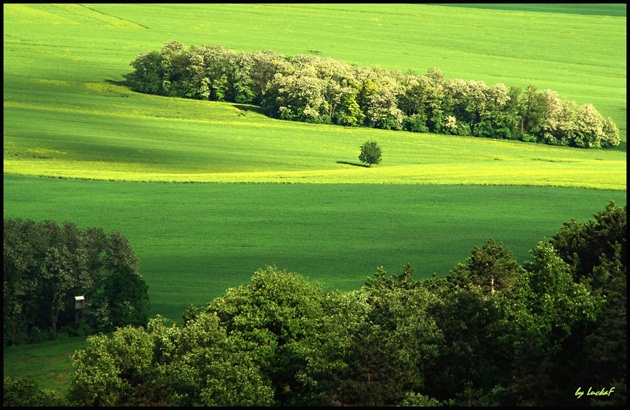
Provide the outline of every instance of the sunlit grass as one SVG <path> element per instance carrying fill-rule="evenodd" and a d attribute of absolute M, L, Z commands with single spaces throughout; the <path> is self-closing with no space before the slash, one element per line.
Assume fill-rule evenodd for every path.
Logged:
<path fill-rule="evenodd" d="M 188 304 L 205 304 L 229 287 L 247 283 L 254 271 L 268 263 L 304 274 L 332 289 L 355 289 L 381 264 L 392 273 L 411 262 L 418 278 L 444 274 L 490 237 L 503 242 L 522 262 L 535 242 L 554 233 L 568 219 L 588 220 L 612 199 L 625 206 L 626 172 L 626 18 L 601 6 L 600 15 L 564 15 L 558 4 L 521 5 L 508 11 L 463 9 L 419 4 L 3 4 L 4 32 L 4 216 L 63 221 L 123 232 L 140 258 L 140 267 L 149 287 L 152 311 L 178 321 Z M 624 144 L 619 150 L 578 150 L 512 142 L 298 124 L 267 119 L 251 107 L 148 96 L 132 93 L 120 83 L 132 60 L 142 51 L 157 50 L 169 39 L 188 45 L 221 44 L 238 51 L 272 50 L 283 55 L 310 53 L 356 64 L 423 73 L 430 67 L 440 68 L 446 77 L 553 89 L 579 104 L 590 103 L 618 124 Z M 71 375 L 70 355 L 85 342 L 70 340 L 4 350 L 4 374 L 35 376 L 42 387 L 66 391 Z M 375 138 L 384 149 L 383 163 L 370 169 L 357 166 L 360 143 Z M 120 182 L 127 181 L 231 182 L 203 184 Z M 584 8 L 572 5 L 570 13 Z"/>
<path fill-rule="evenodd" d="M 141 167 L 134 170 L 134 164 L 112 164 L 104 162 L 93 162 L 75 165 L 64 161 L 48 161 L 48 170 L 42 170 L 41 160 L 25 160 L 17 161 L 5 160 L 5 171 L 21 175 L 31 175 L 86 179 L 152 182 L 202 182 L 225 183 L 245 182 L 254 183 L 299 183 L 332 184 L 338 183 L 357 184 L 416 184 L 461 185 L 517 185 L 586 188 L 613 190 L 626 190 L 625 162 L 621 161 L 601 163 L 596 161 L 584 162 L 570 168 L 561 165 L 554 167 L 547 165 L 536 167 L 528 162 L 512 162 L 508 164 L 479 163 L 455 164 L 436 164 L 367 169 L 355 168 L 344 170 L 248 172 L 181 174 L 154 172 Z"/>
<path fill-rule="evenodd" d="M 610 15 L 562 14 L 558 5 L 538 5 L 537 11 L 458 8 L 421 4 L 139 4 L 98 4 L 84 5 L 62 4 L 6 4 L 4 8 L 4 61 L 5 87 L 29 78 L 36 92 L 35 81 L 44 80 L 91 84 L 85 91 L 98 92 L 98 83 L 107 88 L 106 80 L 120 80 L 130 69 L 129 64 L 140 52 L 159 49 L 165 41 L 176 40 L 186 45 L 221 44 L 238 51 L 272 50 L 285 55 L 311 53 L 365 66 L 377 65 L 402 71 L 413 70 L 422 73 L 432 67 L 440 68 L 447 77 L 498 83 L 524 88 L 529 85 L 557 90 L 561 96 L 582 103 L 593 103 L 603 115 L 612 117 L 620 127 L 623 142 L 626 134 L 626 18 L 618 15 L 619 8 L 609 4 Z M 568 6 L 567 12 L 574 13 L 576 7 Z M 111 106 L 121 103 L 111 99 Z"/>
<path fill-rule="evenodd" d="M 9 173 L 24 175 L 130 181 L 198 182 L 440 184 L 470 184 L 556 186 L 626 190 L 626 164 L 624 152 L 615 150 L 583 150 L 520 142 L 331 126 L 323 126 L 274 120 L 256 112 L 254 107 L 137 95 L 128 92 L 126 107 L 111 107 L 94 97 L 92 103 L 79 108 L 62 99 L 55 105 L 21 102 L 5 103 L 4 171 Z M 384 151 L 381 165 L 366 168 L 358 161 L 359 145 L 368 139 L 376 139 Z M 46 85 L 42 85 L 41 96 L 46 94 Z M 54 84 L 50 93 L 61 86 Z"/>

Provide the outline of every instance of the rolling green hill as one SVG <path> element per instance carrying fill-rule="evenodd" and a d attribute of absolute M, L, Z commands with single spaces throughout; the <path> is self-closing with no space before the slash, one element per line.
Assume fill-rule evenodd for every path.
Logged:
<path fill-rule="evenodd" d="M 79 97 L 84 86 L 91 83 L 103 85 L 106 80 L 120 80 L 130 69 L 129 64 L 140 52 L 159 49 L 165 41 L 176 40 L 188 45 L 221 44 L 238 51 L 272 50 L 283 55 L 311 53 L 365 66 L 379 65 L 389 69 L 425 71 L 432 67 L 440 68 L 447 77 L 484 81 L 489 84 L 503 83 L 510 86 L 549 88 L 580 104 L 592 102 L 604 116 L 611 116 L 619 126 L 625 142 L 626 68 L 626 32 L 625 17 L 557 13 L 560 5 L 544 5 L 536 12 L 459 8 L 414 4 L 288 4 L 187 4 L 183 5 L 105 4 L 76 5 L 72 4 L 4 4 L 5 93 L 11 93 L 20 77 L 33 87 L 24 91 L 35 92 L 39 85 L 36 79 L 58 83 L 68 82 L 79 86 L 70 91 Z M 612 11 L 619 9 L 615 4 L 607 6 Z M 565 10 L 575 12 L 570 4 Z"/>
<path fill-rule="evenodd" d="M 81 104 L 77 106 L 77 95 L 71 93 L 78 85 L 42 83 L 32 95 L 24 93 L 5 102 L 4 168 L 6 173 L 107 180 L 190 182 L 279 182 L 302 183 L 473 184 L 506 185 L 560 186 L 626 190 L 625 153 L 618 150 L 583 150 L 512 141 L 489 140 L 470 137 L 443 136 L 371 129 L 315 125 L 270 119 L 256 112 L 256 107 L 137 95 L 128 92 L 120 86 L 87 84 L 81 92 Z M 358 166 L 359 145 L 368 139 L 377 139 L 384 152 L 382 165 L 368 169 Z M 39 104 L 39 99 L 56 103 Z M 38 97 L 32 103 L 28 95 Z"/>
<path fill-rule="evenodd" d="M 470 219 L 496 208 L 510 209 L 516 198 L 541 197 L 525 211 L 509 210 L 504 216 L 527 213 L 528 220 L 496 221 L 506 228 L 499 239 L 512 242 L 509 230 L 529 232 L 516 240 L 514 252 L 524 259 L 533 242 L 557 229 L 566 218 L 591 215 L 613 198 L 623 201 L 626 187 L 625 144 L 618 150 L 582 150 L 516 142 L 295 123 L 270 119 L 259 113 L 256 107 L 150 96 L 131 92 L 121 84 L 122 76 L 130 70 L 129 63 L 139 52 L 159 48 L 164 41 L 175 39 L 193 44 L 218 43 L 242 50 L 272 49 L 280 53 L 314 53 L 365 65 L 380 65 L 395 69 L 439 67 L 448 76 L 524 85 L 549 86 L 578 101 L 605 102 L 599 109 L 613 117 L 625 112 L 625 19 L 619 17 L 443 7 L 424 5 L 215 5 L 87 5 L 5 4 L 4 168 L 5 172 L 5 215 L 70 221 L 117 229 L 134 238 L 149 285 L 156 313 L 166 310 L 172 316 L 187 303 L 186 291 L 170 294 L 170 278 L 183 269 L 177 253 L 198 246 L 210 249 L 227 240 L 238 243 L 229 251 L 216 247 L 214 254 L 230 253 L 232 261 L 248 260 L 208 271 L 207 258 L 199 256 L 185 266 L 186 274 L 219 282 L 205 298 L 218 296 L 227 286 L 246 281 L 253 270 L 267 263 L 285 261 L 273 253 L 288 248 L 282 236 L 287 228 L 305 233 L 290 256 L 296 269 L 332 284 L 357 286 L 377 266 L 392 261 L 391 270 L 431 248 L 433 253 L 421 274 L 444 274 L 486 236 L 482 225 L 460 229 Z M 324 220 L 310 224 L 309 203 L 297 201 L 291 194 L 271 196 L 280 216 L 298 212 L 292 219 L 277 218 L 271 210 L 265 217 L 277 221 L 269 234 L 275 241 L 239 222 L 239 229 L 207 233 L 191 240 L 181 235 L 205 217 L 197 208 L 198 198 L 210 197 L 217 201 L 215 213 L 233 212 L 256 215 L 255 199 L 276 188 L 267 183 L 333 184 L 337 188 L 308 187 L 316 193 L 304 196 L 335 204 L 338 191 L 350 193 L 343 209 L 360 215 L 369 203 L 388 212 L 375 214 L 355 224 L 372 224 L 373 235 L 350 246 L 379 248 L 367 264 L 357 254 L 349 259 L 341 249 L 353 240 L 354 225 L 335 231 Z M 239 183 L 219 188 L 195 184 L 187 187 L 180 204 L 152 206 L 164 201 L 160 193 L 181 187 L 148 186 L 150 193 L 142 193 L 137 184 L 115 185 L 132 196 L 124 201 L 110 183 L 77 183 L 80 191 L 61 195 L 59 182 L 44 178 L 16 178 L 12 175 L 116 181 Z M 428 221 L 440 221 L 444 212 L 422 199 L 445 184 L 454 188 L 440 200 L 454 218 L 439 236 L 409 243 L 393 229 L 391 238 L 379 237 L 398 216 L 419 230 Z M 384 150 L 383 164 L 369 169 L 358 166 L 358 146 L 368 139 L 376 139 Z M 411 218 L 397 206 L 410 192 L 410 185 L 424 185 Z M 568 190 L 581 200 L 555 199 L 559 191 L 532 187 L 594 188 L 601 191 Z M 393 185 L 387 195 L 364 198 L 365 184 Z M 298 263 L 314 251 L 343 263 Z M 457 240 L 448 258 L 435 245 Z M 168 228 L 155 238 L 150 232 L 152 223 Z M 168 248 L 169 258 L 142 250 Z M 465 202 L 481 204 L 471 213 L 462 207 Z M 253 252 L 250 245 L 266 244 L 263 254 Z M 502 185 L 522 186 L 506 196 Z M 563 214 L 548 214 L 564 200 Z M 229 197 L 243 197 L 243 203 L 227 205 Z M 185 215 L 178 223 L 166 222 L 172 215 Z M 179 237 L 178 247 L 169 248 L 170 237 Z M 266 183 L 258 189 L 246 186 L 244 182 Z M 177 308 L 160 297 L 171 294 Z M 110 209 L 117 209 L 112 220 L 105 217 Z M 529 218 L 542 220 L 533 226 Z M 37 193 L 45 197 L 32 202 Z M 345 226 L 333 219 L 332 226 Z M 587 36 L 590 46 L 581 43 Z M 324 213 L 326 206 L 313 212 Z"/>
<path fill-rule="evenodd" d="M 587 220 L 611 200 L 626 205 L 626 20 L 612 4 L 609 13 L 561 13 L 558 4 L 534 10 L 460 8 L 415 4 L 4 4 L 4 216 L 63 221 L 121 231 L 136 249 L 152 302 L 152 311 L 177 320 L 188 304 L 204 304 L 230 287 L 248 282 L 253 271 L 269 263 L 304 274 L 331 288 L 354 289 L 381 264 L 392 273 L 411 262 L 417 276 L 444 275 L 490 237 L 504 243 L 522 261 L 537 241 L 555 233 L 567 219 Z M 549 88 L 578 103 L 592 103 L 604 116 L 613 118 L 620 128 L 622 145 L 616 150 L 582 150 L 504 141 L 282 122 L 265 117 L 255 107 L 148 96 L 131 92 L 121 83 L 131 61 L 142 51 L 157 50 L 169 39 L 189 45 L 221 44 L 238 51 L 272 50 L 283 55 L 310 53 L 356 64 L 422 72 L 437 66 L 448 77 L 525 87 Z M 359 145 L 368 139 L 376 139 L 383 148 L 383 164 L 367 169 L 358 165 Z M 5 358 L 5 374 L 29 373 Z M 65 377 L 71 370 L 66 360 Z"/>

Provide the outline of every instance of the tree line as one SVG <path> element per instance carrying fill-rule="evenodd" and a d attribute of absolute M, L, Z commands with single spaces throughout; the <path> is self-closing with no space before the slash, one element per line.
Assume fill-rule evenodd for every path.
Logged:
<path fill-rule="evenodd" d="M 626 406 L 626 365 L 626 210 L 611 202 L 591 220 L 583 223 L 570 220 L 551 238 L 542 239 L 530 252 L 531 259 L 520 265 L 509 250 L 490 238 L 444 276 L 415 281 L 411 265 L 404 266 L 400 274 L 389 274 L 380 266 L 357 291 L 330 291 L 301 275 L 270 266 L 255 272 L 249 284 L 230 289 L 203 307 L 190 306 L 183 314 L 181 327 L 158 315 L 144 327 L 119 327 L 111 336 L 97 335 L 87 338 L 87 347 L 73 354 L 75 373 L 67 397 L 60 398 L 40 389 L 29 379 L 5 379 L 5 403 L 31 404 L 41 399 L 77 406 L 269 406 L 282 405 L 305 406 Z"/>
<path fill-rule="evenodd" d="M 620 144 L 619 130 L 611 118 L 604 118 L 591 103 L 578 106 L 575 102 L 560 97 L 556 91 L 529 86 L 524 90 L 502 84 L 488 85 L 484 82 L 445 78 L 439 69 L 431 68 L 423 75 L 410 70 L 406 73 L 379 67 L 362 67 L 329 58 L 307 55 L 284 56 L 271 51 L 237 52 L 221 45 L 186 46 L 172 40 L 164 44 L 161 50 L 141 53 L 131 64 L 133 71 L 125 76 L 133 90 L 149 94 L 259 105 L 268 116 L 279 119 L 347 126 L 364 126 L 385 129 L 517 140 L 583 148 L 614 147 Z"/>
<path fill-rule="evenodd" d="M 142 326 L 147 324 L 149 307 L 148 288 L 139 272 L 137 258 L 128 241 L 120 232 L 115 231 L 107 234 L 100 228 L 90 227 L 82 230 L 70 222 L 59 223 L 49 220 L 38 222 L 29 219 L 5 218 L 3 230 L 3 316 L 4 346 L 36 342 L 53 339 L 61 334 L 72 336 L 114 331 L 117 327 L 129 325 Z M 75 309 L 76 296 L 84 296 L 82 310 Z"/>

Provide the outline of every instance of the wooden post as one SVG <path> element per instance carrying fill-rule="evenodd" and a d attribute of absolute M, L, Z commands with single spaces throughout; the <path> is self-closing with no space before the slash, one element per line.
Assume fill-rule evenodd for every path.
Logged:
<path fill-rule="evenodd" d="M 85 300 L 84 296 L 75 296 L 75 322 L 78 321 L 79 311 L 79 310 L 83 310 L 82 317 L 84 321 L 85 317 Z"/>

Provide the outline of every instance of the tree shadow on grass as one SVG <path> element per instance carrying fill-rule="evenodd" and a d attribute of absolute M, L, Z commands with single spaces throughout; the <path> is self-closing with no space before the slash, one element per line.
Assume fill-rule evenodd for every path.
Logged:
<path fill-rule="evenodd" d="M 621 141 L 620 143 L 615 149 L 623 152 L 627 152 L 627 142 Z"/>
<path fill-rule="evenodd" d="M 365 164 L 356 163 L 344 161 L 336 161 L 336 163 L 341 164 L 349 165 L 354 166 L 368 168 L 370 168 L 370 166 Z"/>
<path fill-rule="evenodd" d="M 229 103 L 233 106 L 238 109 L 244 114 L 251 111 L 260 114 L 265 115 L 264 109 L 258 106 L 254 105 L 245 104 L 237 103 Z"/>
<path fill-rule="evenodd" d="M 125 75 L 122 76 L 126 79 L 122 80 L 105 79 L 105 82 L 113 85 L 125 87 L 132 91 L 133 82 L 129 80 Z"/>

